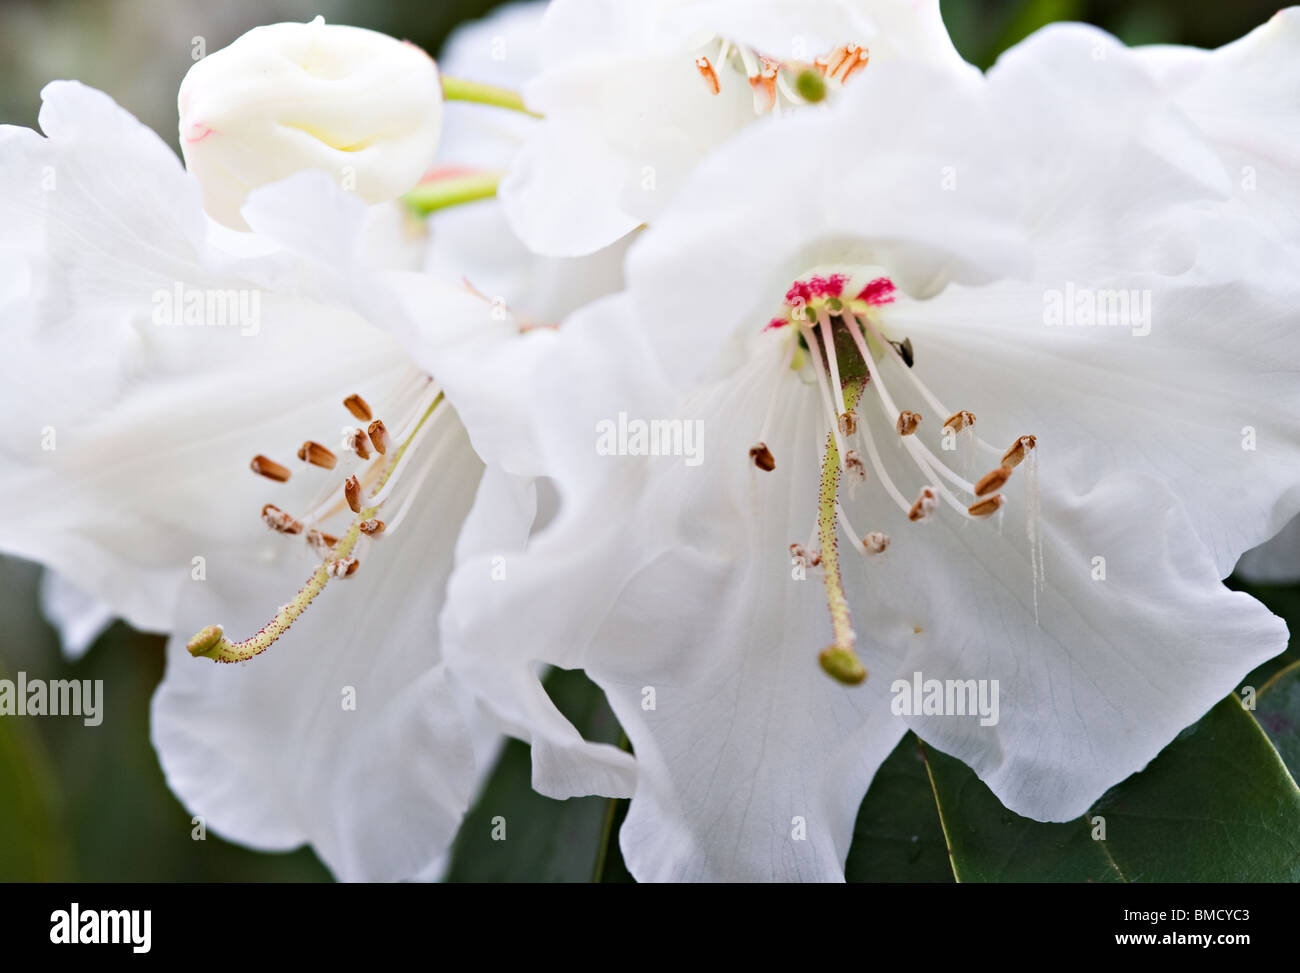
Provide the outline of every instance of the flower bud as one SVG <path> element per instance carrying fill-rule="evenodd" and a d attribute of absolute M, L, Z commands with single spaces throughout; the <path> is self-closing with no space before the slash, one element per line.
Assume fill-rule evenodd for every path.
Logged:
<path fill-rule="evenodd" d="M 442 121 L 442 92 L 436 63 L 418 47 L 367 29 L 326 24 L 320 16 L 309 24 L 284 23 L 254 28 L 230 45 L 199 60 L 188 72 L 179 90 L 180 138 L 185 164 L 202 186 L 205 208 L 214 219 L 235 229 L 248 228 L 239 211 L 250 191 L 307 169 L 322 170 L 371 204 L 395 199 L 417 184 L 433 160 Z"/>

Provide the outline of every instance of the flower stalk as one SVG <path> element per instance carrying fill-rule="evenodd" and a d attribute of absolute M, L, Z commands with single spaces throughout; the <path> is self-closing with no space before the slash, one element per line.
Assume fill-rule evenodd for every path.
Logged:
<path fill-rule="evenodd" d="M 512 90 L 492 85 L 441 75 L 444 101 L 462 101 L 496 106 L 516 111 L 538 118 L 543 116 L 529 110 L 525 105 L 521 94 Z"/>

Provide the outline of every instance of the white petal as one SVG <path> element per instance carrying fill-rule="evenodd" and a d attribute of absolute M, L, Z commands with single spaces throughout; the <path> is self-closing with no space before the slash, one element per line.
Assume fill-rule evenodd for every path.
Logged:
<path fill-rule="evenodd" d="M 879 616 L 886 631 L 910 620 L 923 631 L 909 639 L 911 648 L 896 678 L 995 680 L 998 686 L 998 722 L 987 728 L 971 717 L 910 715 L 907 722 L 926 741 L 968 763 L 1012 811 L 1040 820 L 1064 821 L 1082 814 L 1106 789 L 1143 768 L 1168 742 L 1230 692 L 1247 671 L 1285 649 L 1287 627 L 1250 596 L 1224 588 L 1214 565 L 1167 487 L 1136 473 L 1114 473 L 1089 489 L 1072 490 L 1056 476 L 1043 476 L 1040 530 L 1044 537 L 1046 583 L 1035 615 L 1025 533 L 1015 523 L 1024 503 L 1013 498 L 1001 533 L 988 524 L 963 524 L 896 538 L 891 554 L 907 542 L 917 548 L 894 559 L 899 570 L 884 585 L 899 596 Z"/>
<path fill-rule="evenodd" d="M 628 165 L 607 146 L 592 138 L 583 128 L 559 118 L 536 131 L 515 158 L 509 174 L 502 181 L 497 192 L 512 229 L 529 248 L 543 255 L 564 257 L 590 254 L 634 230 L 641 220 L 623 209 L 619 201 L 625 182 Z"/>
<path fill-rule="evenodd" d="M 639 879 L 842 879 L 856 809 L 873 773 L 903 732 L 882 701 L 884 687 L 845 690 L 819 670 L 816 655 L 831 638 L 819 584 L 791 580 L 787 533 L 792 518 L 811 523 L 815 476 L 776 478 L 760 512 L 752 470 L 738 439 L 751 432 L 744 422 L 767 396 L 764 381 L 780 363 L 770 359 L 694 412 L 707 418 L 706 462 L 692 468 L 680 457 L 601 457 L 607 474 L 585 487 L 597 467 L 581 453 L 595 426 L 583 413 L 598 408 L 599 397 L 574 406 L 551 436 L 575 440 L 564 458 L 583 465 L 584 475 L 565 480 L 560 516 L 523 558 L 511 562 L 508 585 L 485 581 L 486 564 L 463 563 L 454 575 L 445 626 L 449 653 L 492 652 L 522 667 L 536 660 L 585 669 L 607 693 L 637 753 L 636 791 L 622 841 L 629 866 Z M 600 328 L 565 330 L 560 337 L 573 345 L 575 360 L 556 359 L 548 373 L 561 387 L 568 367 L 580 375 L 598 343 L 621 354 L 628 344 L 613 319 Z M 816 462 L 816 438 L 794 441 L 794 431 L 818 413 L 812 398 L 785 417 L 773 440 L 779 456 L 796 471 Z M 554 770 L 535 766 L 534 786 L 545 787 Z M 616 391 L 604 408 L 621 402 Z"/>
<path fill-rule="evenodd" d="M 505 4 L 481 19 L 459 24 L 448 38 L 437 61 L 445 76 L 468 79 L 517 90 L 540 69 L 540 24 L 549 4 L 543 2 Z M 519 112 L 487 109 L 474 103 L 448 102 L 444 105 L 443 129 L 437 160 L 440 165 L 467 166 L 482 169 L 506 169 L 523 141 L 539 122 Z"/>
<path fill-rule="evenodd" d="M 1300 56 L 1300 7 L 1279 10 L 1269 21 L 1242 38 L 1211 52 L 1188 48 L 1137 48 L 1136 53 L 1164 90 L 1192 118 L 1220 152 L 1233 178 L 1234 194 L 1260 218 L 1275 226 L 1279 241 L 1293 247 L 1300 236 L 1300 185 L 1294 177 L 1300 166 Z"/>
<path fill-rule="evenodd" d="M 533 788 L 554 799 L 595 794 L 624 797 L 632 795 L 633 759 L 610 745 L 588 743 L 554 705 L 542 686 L 540 668 L 530 664 L 531 639 L 483 642 L 463 630 L 458 623 L 460 609 L 476 604 L 480 585 L 510 590 L 517 584 L 514 574 L 536 507 L 534 489 L 529 479 L 509 476 L 489 466 L 475 504 L 458 542 L 456 576 L 449 589 L 449 604 L 444 621 L 444 640 L 458 680 L 477 693 L 503 729 L 532 745 Z"/>
<path fill-rule="evenodd" d="M 40 588 L 40 601 L 43 614 L 57 628 L 65 658 L 75 661 L 81 657 L 108 627 L 116 616 L 110 605 L 80 588 L 72 582 L 53 571 L 45 571 L 42 576 Z"/>

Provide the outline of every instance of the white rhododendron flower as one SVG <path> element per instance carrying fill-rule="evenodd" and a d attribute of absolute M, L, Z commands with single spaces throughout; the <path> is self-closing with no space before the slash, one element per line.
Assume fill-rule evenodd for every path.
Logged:
<path fill-rule="evenodd" d="M 541 26 L 541 72 L 522 88 L 528 105 L 545 116 L 501 185 L 501 197 L 512 226 L 528 247 L 548 255 L 586 254 L 609 244 L 660 214 L 696 164 L 738 131 L 761 119 L 833 98 L 874 66 L 905 58 L 964 78 L 978 75 L 954 50 L 941 19 L 938 0 L 809 0 L 795 4 L 772 0 L 654 0 L 632 3 L 621 0 L 553 0 Z"/>
<path fill-rule="evenodd" d="M 1270 226 L 1257 220 L 1215 144 L 1153 80 L 1142 60 L 1092 28 L 1052 27 L 1008 52 L 980 85 L 902 63 L 866 73 L 829 109 L 746 131 L 709 157 L 629 253 L 627 291 L 574 314 L 559 332 L 516 344 L 509 371 L 520 405 L 479 448 L 517 472 L 554 476 L 564 501 L 559 515 L 496 587 L 473 560 L 456 569 L 443 622 L 450 663 L 489 700 L 506 665 L 582 667 L 606 691 L 637 755 L 636 791 L 620 841 L 638 879 L 840 879 L 857 808 L 876 770 L 907 729 L 969 764 L 1011 810 L 1046 821 L 1078 817 L 1109 787 L 1138 770 L 1259 663 L 1286 647 L 1286 626 L 1255 601 L 1220 584 L 1242 551 L 1278 531 L 1300 504 L 1300 443 L 1294 273 Z M 978 689 L 965 709 L 913 704 L 916 678 Z"/>
<path fill-rule="evenodd" d="M 440 132 L 443 105 L 437 65 L 421 48 L 367 29 L 326 24 L 320 17 L 308 24 L 284 23 L 254 28 L 227 47 L 202 57 L 188 72 L 179 90 L 180 142 L 186 165 L 202 184 L 205 209 L 217 220 L 238 230 L 247 227 L 239 211 L 251 190 L 303 170 L 320 170 L 371 204 L 395 199 L 415 185 L 432 163 Z"/>
<path fill-rule="evenodd" d="M 172 632 L 167 675 L 155 699 L 153 734 L 170 786 L 216 833 L 257 848 L 289 848 L 309 841 L 340 878 L 394 879 L 425 873 L 442 854 L 469 802 L 477 770 L 470 734 L 479 719 L 469 698 L 457 693 L 441 660 L 436 623 L 453 555 L 520 543 L 533 517 L 529 488 L 485 468 L 429 365 L 443 347 L 472 346 L 479 357 L 518 331 L 512 316 L 464 289 L 371 263 L 370 210 L 315 172 L 255 192 L 244 209 L 254 234 L 231 233 L 204 216 L 197 187 L 165 144 L 102 94 L 69 82 L 47 87 L 40 121 L 45 137 L 24 128 L 0 128 L 4 214 L 0 240 L 10 271 L 3 304 L 16 352 L 4 358 L 3 377 L 13 421 L 4 443 L 5 482 L 40 501 L 3 519 L 4 549 L 41 562 L 140 628 Z M 198 654 L 224 662 L 256 658 L 247 668 L 214 665 Z M 605 746 L 616 766 L 631 759 Z"/>

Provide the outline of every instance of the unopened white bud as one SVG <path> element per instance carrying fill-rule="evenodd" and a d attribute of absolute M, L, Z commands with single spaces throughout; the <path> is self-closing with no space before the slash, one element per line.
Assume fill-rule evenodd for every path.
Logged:
<path fill-rule="evenodd" d="M 304 170 L 321 170 L 371 204 L 395 199 L 413 187 L 431 166 L 444 115 L 437 64 L 419 47 L 367 29 L 326 24 L 319 16 L 309 24 L 283 23 L 255 28 L 224 48 L 199 60 L 186 75 L 179 90 L 180 140 L 185 163 L 202 185 L 205 209 L 215 220 L 237 229 L 247 229 L 239 210 L 251 190 Z"/>

